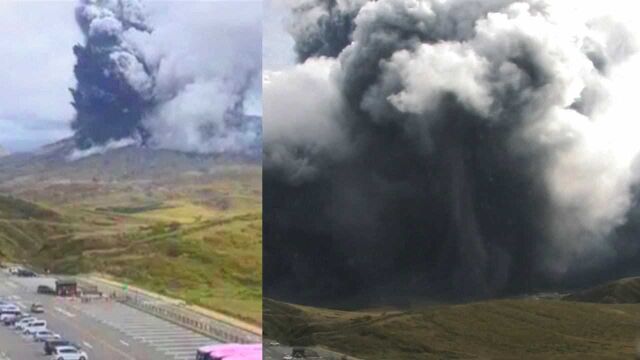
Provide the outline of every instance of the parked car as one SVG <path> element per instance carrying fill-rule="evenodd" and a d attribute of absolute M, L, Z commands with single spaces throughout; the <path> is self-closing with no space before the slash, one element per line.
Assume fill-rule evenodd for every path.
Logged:
<path fill-rule="evenodd" d="M 30 270 L 23 269 L 19 269 L 17 273 L 17 276 L 22 277 L 37 277 L 37 274 L 34 272 Z"/>
<path fill-rule="evenodd" d="M 77 347 L 75 346 L 69 341 L 61 339 L 53 339 L 49 340 L 45 340 L 44 343 L 44 353 L 47 355 L 52 355 L 56 347 L 69 346 Z"/>
<path fill-rule="evenodd" d="M 37 319 L 33 317 L 26 317 L 21 319 L 15 323 L 15 328 L 16 330 L 21 331 L 28 325 L 32 322 L 36 321 Z"/>
<path fill-rule="evenodd" d="M 44 313 L 44 308 L 41 304 L 37 303 L 33 303 L 30 309 L 31 314 L 32 313 Z"/>
<path fill-rule="evenodd" d="M 72 346 L 59 346 L 54 349 L 52 356 L 52 360 L 88 360 L 87 354 L 83 351 L 76 348 Z"/>
<path fill-rule="evenodd" d="M 52 287 L 44 285 L 41 285 L 37 287 L 37 293 L 40 294 L 55 295 L 56 293 L 55 289 L 52 288 Z"/>
<path fill-rule="evenodd" d="M 22 314 L 20 310 L 0 310 L 0 322 L 3 322 L 8 319 L 20 317 L 18 316 L 22 315 Z"/>
<path fill-rule="evenodd" d="M 61 339 L 60 338 L 62 337 L 60 335 L 56 334 L 49 330 L 41 330 L 34 333 L 33 334 L 33 340 L 37 342 L 43 342 L 47 340 Z"/>
<path fill-rule="evenodd" d="M 2 321 L 5 326 L 15 326 L 15 323 L 25 317 L 25 315 L 23 314 L 18 315 L 13 317 L 5 317 L 3 321 Z"/>
<path fill-rule="evenodd" d="M 0 305 L 0 313 L 7 312 L 11 312 L 20 311 L 20 309 L 17 305 L 10 303 L 5 303 Z"/>
<path fill-rule="evenodd" d="M 23 327 L 23 334 L 27 335 L 31 335 L 38 331 L 42 331 L 47 329 L 47 322 L 44 320 L 36 320 Z"/>

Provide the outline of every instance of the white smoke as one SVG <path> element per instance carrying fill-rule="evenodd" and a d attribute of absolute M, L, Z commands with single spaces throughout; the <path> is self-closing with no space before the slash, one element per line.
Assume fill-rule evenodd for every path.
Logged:
<path fill-rule="evenodd" d="M 119 140 L 112 140 L 103 145 L 96 145 L 86 149 L 85 150 L 75 149 L 66 157 L 67 161 L 75 161 L 97 155 L 105 154 L 109 151 L 127 147 L 140 144 L 140 140 L 132 138 L 126 138 Z"/>
<path fill-rule="evenodd" d="M 221 3 L 215 4 L 207 3 L 175 6 L 171 5 L 157 9 L 150 19 L 154 21 L 154 31 L 150 34 L 133 39 L 156 69 L 154 96 L 160 103 L 143 121 L 151 133 L 151 142 L 157 146 L 185 151 L 206 152 L 241 152 L 261 141 L 260 123 L 238 125 L 224 119 L 238 105 L 244 113 L 262 114 L 261 108 L 251 108 L 250 99 L 261 96 L 261 7 L 257 1 L 229 4 Z"/>

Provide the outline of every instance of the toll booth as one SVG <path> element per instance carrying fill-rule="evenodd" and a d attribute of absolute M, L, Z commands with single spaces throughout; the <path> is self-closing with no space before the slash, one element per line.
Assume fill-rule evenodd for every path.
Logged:
<path fill-rule="evenodd" d="M 57 280 L 56 283 L 56 294 L 59 296 L 77 296 L 78 290 L 78 289 L 76 281 L 72 280 Z"/>

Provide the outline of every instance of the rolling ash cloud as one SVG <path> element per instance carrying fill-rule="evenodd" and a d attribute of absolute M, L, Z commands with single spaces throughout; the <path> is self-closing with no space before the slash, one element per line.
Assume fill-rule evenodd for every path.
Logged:
<path fill-rule="evenodd" d="M 78 85 L 72 91 L 76 116 L 72 125 L 79 150 L 77 155 L 97 153 L 116 144 L 133 141 L 152 146 L 192 152 L 213 153 L 259 153 L 261 148 L 261 120 L 255 109 L 247 109 L 247 105 L 256 103 L 261 96 L 260 7 L 258 3 L 193 3 L 173 7 L 169 4 L 153 4 L 154 12 L 147 10 L 139 0 L 82 0 L 76 10 L 77 21 L 85 36 L 85 43 L 73 48 L 77 58 L 75 70 Z M 94 147 L 100 151 L 85 151 Z"/>
<path fill-rule="evenodd" d="M 265 287 L 268 295 L 298 301 L 336 303 L 338 298 L 375 302 L 395 301 L 409 295 L 454 298 L 473 298 L 519 293 L 557 286 L 574 286 L 631 272 L 640 252 L 632 237 L 640 229 L 633 214 L 639 212 L 634 194 L 638 178 L 635 164 L 640 150 L 633 101 L 629 92 L 638 73 L 638 45 L 627 23 L 614 17 L 574 11 L 545 1 L 311 0 L 292 3 L 291 31 L 300 63 L 289 70 L 270 74 L 265 85 L 265 208 Z M 313 87 L 314 97 L 303 95 Z"/>

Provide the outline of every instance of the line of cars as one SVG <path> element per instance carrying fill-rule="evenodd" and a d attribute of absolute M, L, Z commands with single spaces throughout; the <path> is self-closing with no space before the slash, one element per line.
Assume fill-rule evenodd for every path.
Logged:
<path fill-rule="evenodd" d="M 31 307 L 28 313 L 23 312 L 17 304 L 8 301 L 0 300 L 0 321 L 4 325 L 12 329 L 24 338 L 37 343 L 42 343 L 44 347 L 44 354 L 50 356 L 50 360 L 89 360 L 86 352 L 82 351 L 80 347 L 48 329 L 46 320 L 40 319 L 33 315 L 44 313 L 44 307 L 40 304 L 35 303 Z"/>

